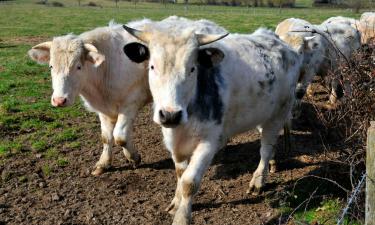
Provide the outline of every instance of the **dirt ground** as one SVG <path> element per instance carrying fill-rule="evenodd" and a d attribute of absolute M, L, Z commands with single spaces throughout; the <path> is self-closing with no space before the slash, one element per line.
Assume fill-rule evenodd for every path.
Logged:
<path fill-rule="evenodd" d="M 151 120 L 150 105 L 139 114 L 135 127 L 135 144 L 143 158 L 139 168 L 135 169 L 126 164 L 125 157 L 117 146 L 114 151 L 113 169 L 99 177 L 93 177 L 90 173 L 101 152 L 100 133 L 98 119 L 90 115 L 85 122 L 96 123 L 95 128 L 85 131 L 85 140 L 93 140 L 92 144 L 82 143 L 81 149 L 72 151 L 68 149 L 60 149 L 69 162 L 68 166 L 55 168 L 50 176 L 43 175 L 42 169 L 44 160 L 39 153 L 21 154 L 15 157 L 0 169 L 2 176 L 9 176 L 0 184 L 0 224 L 156 224 L 171 224 L 173 218 L 164 211 L 174 196 L 176 181 L 173 163 L 163 145 L 160 130 Z M 330 156 L 336 154 L 331 152 L 327 153 L 319 136 L 308 128 L 309 119 L 306 119 L 305 124 L 294 127 L 292 134 L 292 151 L 286 153 L 283 149 L 283 142 L 281 137 L 277 147 L 278 172 L 270 175 L 264 192 L 260 196 L 246 195 L 246 190 L 259 161 L 259 135 L 253 131 L 233 138 L 227 146 L 218 153 L 204 178 L 199 192 L 195 198 L 193 206 L 193 224 L 278 224 L 280 215 L 279 204 L 298 179 L 309 174 L 325 175 L 322 169 L 329 161 Z M 81 121 L 72 121 L 72 126 L 78 125 Z M 22 175 L 27 175 L 27 179 L 18 179 Z"/>

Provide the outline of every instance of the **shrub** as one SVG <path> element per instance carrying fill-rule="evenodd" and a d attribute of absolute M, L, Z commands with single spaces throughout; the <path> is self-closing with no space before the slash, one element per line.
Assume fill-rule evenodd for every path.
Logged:
<path fill-rule="evenodd" d="M 341 64 L 336 70 L 331 72 L 328 76 L 328 80 L 337 80 L 344 90 L 344 97 L 340 100 L 338 105 L 330 108 L 321 107 L 322 99 L 320 98 L 309 99 L 308 101 L 314 108 L 315 114 L 318 119 L 313 122 L 313 126 L 317 127 L 319 132 L 324 140 L 328 140 L 331 145 L 340 150 L 336 161 L 348 167 L 342 167 L 343 172 L 347 173 L 351 181 L 358 181 L 365 171 L 365 167 L 367 130 L 370 125 L 370 121 L 375 120 L 375 71 L 373 68 L 373 61 L 375 57 L 375 45 L 364 45 L 349 61 Z M 364 194 L 360 194 L 356 201 L 351 212 L 353 217 L 359 218 L 363 218 L 364 212 Z M 326 99 L 330 92 L 330 87 L 324 87 L 325 92 Z M 320 86 L 326 86 L 326 84 L 320 84 Z"/>
<path fill-rule="evenodd" d="M 51 6 L 56 7 L 64 7 L 64 4 L 60 2 L 55 2 L 57 1 L 53 2 L 52 1 Z"/>
<path fill-rule="evenodd" d="M 267 0 L 267 3 L 269 7 L 280 7 L 280 3 L 282 7 L 294 7 L 295 5 L 295 0 Z"/>
<path fill-rule="evenodd" d="M 87 5 L 87 6 L 94 7 L 102 7 L 94 2 L 90 1 Z"/>

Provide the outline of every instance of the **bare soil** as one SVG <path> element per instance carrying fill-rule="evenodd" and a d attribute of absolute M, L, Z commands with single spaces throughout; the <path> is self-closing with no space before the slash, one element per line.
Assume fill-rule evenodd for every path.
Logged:
<path fill-rule="evenodd" d="M 139 168 L 135 169 L 126 164 L 126 160 L 119 148 L 115 148 L 113 169 L 99 177 L 93 177 L 90 173 L 101 152 L 100 131 L 97 118 L 93 115 L 78 121 L 69 121 L 74 127 L 82 123 L 92 123 L 94 128 L 85 130 L 81 150 L 59 149 L 69 163 L 64 167 L 55 167 L 48 177 L 41 170 L 48 160 L 39 154 L 32 153 L 16 155 L 0 167 L 2 178 L 0 185 L 0 224 L 171 224 L 172 217 L 164 211 L 173 197 L 176 183 L 173 163 L 163 145 L 160 128 L 151 121 L 151 107 L 147 106 L 139 115 L 135 127 L 135 144 L 142 156 L 142 162 Z M 295 126 L 292 133 L 292 141 L 293 147 L 291 152 L 285 152 L 281 138 L 278 144 L 278 172 L 270 175 L 265 190 L 261 195 L 255 196 L 246 194 L 246 190 L 259 161 L 259 135 L 253 131 L 233 138 L 226 148 L 218 153 L 205 176 L 193 205 L 193 224 L 278 224 L 280 215 L 279 208 L 298 179 L 310 174 L 326 176 L 331 163 L 330 159 L 335 157 L 335 151 L 328 152 L 316 132 L 308 128 L 311 121 L 307 118 Z M 313 181 L 306 184 L 314 187 L 321 183 Z M 333 195 L 341 196 L 339 192 Z"/>

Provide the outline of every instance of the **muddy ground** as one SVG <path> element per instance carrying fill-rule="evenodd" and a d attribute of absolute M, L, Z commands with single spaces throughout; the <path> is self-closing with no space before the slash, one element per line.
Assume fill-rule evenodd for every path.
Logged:
<path fill-rule="evenodd" d="M 77 127 L 82 123 L 93 123 L 92 129 L 86 129 L 80 150 L 60 149 L 69 163 L 64 167 L 55 167 L 48 177 L 41 171 L 46 161 L 42 155 L 32 153 L 13 156 L 0 170 L 3 177 L 0 187 L 0 224 L 135 224 L 171 224 L 172 217 L 164 211 L 174 196 L 176 181 L 173 163 L 163 145 L 160 130 L 151 120 L 150 105 L 139 114 L 135 127 L 135 144 L 143 158 L 139 168 L 133 169 L 128 165 L 119 147 L 115 147 L 114 154 L 113 169 L 99 177 L 93 177 L 90 173 L 101 152 L 100 133 L 98 119 L 92 114 L 78 120 L 63 121 Z M 298 179 L 310 174 L 328 176 L 327 168 L 334 166 L 331 160 L 337 153 L 329 151 L 319 135 L 309 124 L 315 119 L 306 115 L 304 121 L 293 127 L 291 152 L 285 152 L 281 137 L 277 147 L 278 172 L 270 175 L 264 192 L 260 196 L 246 195 L 246 189 L 259 160 L 259 135 L 253 131 L 233 138 L 227 146 L 218 153 L 204 178 L 199 192 L 193 204 L 193 224 L 278 224 L 283 203 L 293 191 L 293 186 Z M 322 184 L 312 179 L 296 188 L 310 189 Z M 341 196 L 338 191 L 331 194 Z M 339 173 L 334 177 L 341 177 Z"/>

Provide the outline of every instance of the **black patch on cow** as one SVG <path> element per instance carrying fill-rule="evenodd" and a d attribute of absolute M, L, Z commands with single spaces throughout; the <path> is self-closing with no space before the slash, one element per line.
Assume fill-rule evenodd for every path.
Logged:
<path fill-rule="evenodd" d="M 285 71 L 289 70 L 289 62 L 288 53 L 283 49 L 280 50 L 280 51 L 282 59 L 283 68 Z"/>
<path fill-rule="evenodd" d="M 261 89 L 264 89 L 265 85 L 264 81 L 258 81 L 259 85 Z"/>
<path fill-rule="evenodd" d="M 132 42 L 124 46 L 123 49 L 124 53 L 127 55 L 130 60 L 136 63 L 141 63 L 149 59 L 150 56 L 148 48 L 144 45 L 136 42 Z"/>
<path fill-rule="evenodd" d="M 207 52 L 203 50 L 199 50 L 201 51 L 198 51 L 198 57 L 197 61 L 199 62 L 201 66 L 208 68 L 211 68 L 213 65 L 213 63 L 210 56 L 206 54 L 208 53 Z"/>
<path fill-rule="evenodd" d="M 189 116 L 195 117 L 201 121 L 207 121 L 212 120 L 219 124 L 222 122 L 223 112 L 223 103 L 219 91 L 220 88 L 225 86 L 221 72 L 220 66 L 218 66 L 207 68 L 206 66 L 198 65 L 197 86 L 195 100 L 189 104 L 188 108 L 188 112 Z"/>

